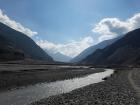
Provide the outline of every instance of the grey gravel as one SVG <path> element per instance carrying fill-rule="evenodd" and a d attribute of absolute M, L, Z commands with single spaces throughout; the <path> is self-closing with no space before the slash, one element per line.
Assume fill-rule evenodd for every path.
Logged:
<path fill-rule="evenodd" d="M 130 70 L 119 70 L 118 72 L 114 74 L 111 78 L 109 78 L 104 82 L 99 83 L 90 85 L 80 89 L 75 90 L 69 93 L 48 97 L 50 98 L 43 99 L 37 102 L 35 102 L 29 105 L 138 105 L 138 102 L 139 100 L 136 94 L 136 92 L 131 85 L 128 79 L 128 72 L 129 74 Z M 135 73 L 135 74 L 139 75 L 136 73 Z"/>

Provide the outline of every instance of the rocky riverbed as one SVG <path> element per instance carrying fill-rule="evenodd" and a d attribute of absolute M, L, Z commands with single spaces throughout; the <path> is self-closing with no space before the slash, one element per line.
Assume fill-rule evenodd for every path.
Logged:
<path fill-rule="evenodd" d="M 116 72 L 115 73 L 112 77 L 109 78 L 104 82 L 99 83 L 90 85 L 80 89 L 78 89 L 66 94 L 56 95 L 58 96 L 52 96 L 48 98 L 40 100 L 40 101 L 32 103 L 31 105 L 139 105 L 138 102 L 139 100 L 136 94 L 136 92 L 130 83 L 129 78 L 128 80 L 128 75 L 131 70 L 120 70 Z M 137 72 L 135 69 L 134 72 Z M 135 73 L 135 74 L 139 75 L 136 73 Z M 138 79 L 137 82 L 139 81 Z"/>

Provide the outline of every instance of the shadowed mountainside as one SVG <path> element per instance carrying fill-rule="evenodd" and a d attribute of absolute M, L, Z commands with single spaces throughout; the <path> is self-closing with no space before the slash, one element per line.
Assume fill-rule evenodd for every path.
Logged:
<path fill-rule="evenodd" d="M 30 38 L 24 34 L 13 29 L 9 27 L 2 23 L 0 23 L 0 44 L 1 42 L 0 49 L 0 56 L 1 54 L 0 58 L 2 58 L 6 60 L 7 59 L 8 61 L 10 57 L 11 60 L 15 60 L 16 57 L 18 59 L 22 59 L 26 57 L 27 58 L 29 58 L 37 60 L 45 60 L 43 61 L 53 62 L 53 59 L 43 50 Z"/>
<path fill-rule="evenodd" d="M 122 38 L 117 41 L 109 46 L 108 46 L 103 49 L 98 49 L 93 53 L 86 58 L 79 63 L 81 63 L 85 64 L 102 65 L 126 65 L 124 66 L 130 65 L 128 66 L 133 65 L 139 65 L 140 63 L 140 29 L 137 29 L 128 33 Z"/>
<path fill-rule="evenodd" d="M 113 39 L 107 40 L 104 41 L 97 44 L 86 49 L 77 56 L 71 60 L 72 63 L 76 63 L 84 59 L 89 55 L 93 53 L 98 49 L 102 49 L 105 48 L 105 47 L 110 45 L 122 37 L 123 36 L 119 36 L 119 37 Z"/>
<path fill-rule="evenodd" d="M 12 43 L 11 43 L 3 37 L 1 35 L 0 38 L 0 61 L 11 60 L 15 59 L 14 60 L 24 59 L 25 56 L 23 52 L 19 49 Z"/>

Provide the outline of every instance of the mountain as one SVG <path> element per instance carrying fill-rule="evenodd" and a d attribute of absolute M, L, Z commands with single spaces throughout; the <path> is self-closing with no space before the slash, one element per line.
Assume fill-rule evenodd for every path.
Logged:
<path fill-rule="evenodd" d="M 85 64 L 102 65 L 114 65 L 118 66 L 123 65 L 123 66 L 138 65 L 140 64 L 140 29 L 137 29 L 128 33 L 122 38 L 118 40 L 109 46 L 108 46 L 103 49 L 98 49 L 93 53 L 80 62 L 81 63 Z"/>
<path fill-rule="evenodd" d="M 0 36 L 0 61 L 15 60 L 24 59 L 24 55 L 25 56 L 23 52 L 19 49 L 12 43 L 11 43 L 6 39 L 4 37 Z"/>
<path fill-rule="evenodd" d="M 61 62 L 69 62 L 72 58 L 63 54 L 59 52 L 54 53 L 52 52 L 46 51 L 53 59 L 53 60 Z"/>
<path fill-rule="evenodd" d="M 9 27 L 2 23 L 0 23 L 0 43 L 2 43 L 2 44 L 0 48 L 1 51 L 0 52 L 1 54 L 0 55 L 5 52 L 2 51 L 4 51 L 12 53 L 17 52 L 22 55 L 24 55 L 24 57 L 33 59 L 38 60 L 42 60 L 50 62 L 53 62 L 53 59 L 43 50 L 30 38 L 24 34 L 13 29 Z M 13 55 L 16 57 L 17 55 L 18 54 Z"/>
<path fill-rule="evenodd" d="M 113 39 L 107 40 L 104 41 L 97 44 L 86 49 L 77 56 L 70 61 L 73 63 L 75 63 L 80 61 L 87 57 L 89 55 L 93 53 L 98 49 L 102 49 L 109 45 L 110 45 L 122 37 L 120 36 L 118 37 Z"/>

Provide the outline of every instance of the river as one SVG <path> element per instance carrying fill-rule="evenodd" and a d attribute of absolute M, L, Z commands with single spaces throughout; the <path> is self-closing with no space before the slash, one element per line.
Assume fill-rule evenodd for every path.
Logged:
<path fill-rule="evenodd" d="M 114 70 L 110 69 L 105 69 L 105 71 L 104 72 L 96 73 L 84 76 L 85 77 L 75 78 L 67 80 L 58 81 L 49 83 L 43 83 L 29 86 L 13 90 L 2 92 L 0 94 L 0 105 L 26 105 L 32 102 L 39 100 L 43 98 L 47 98 L 47 97 L 60 94 L 65 93 L 71 92 L 73 90 L 84 87 L 85 86 L 96 83 L 104 81 L 102 79 L 111 75 L 112 73 L 113 75 Z"/>

